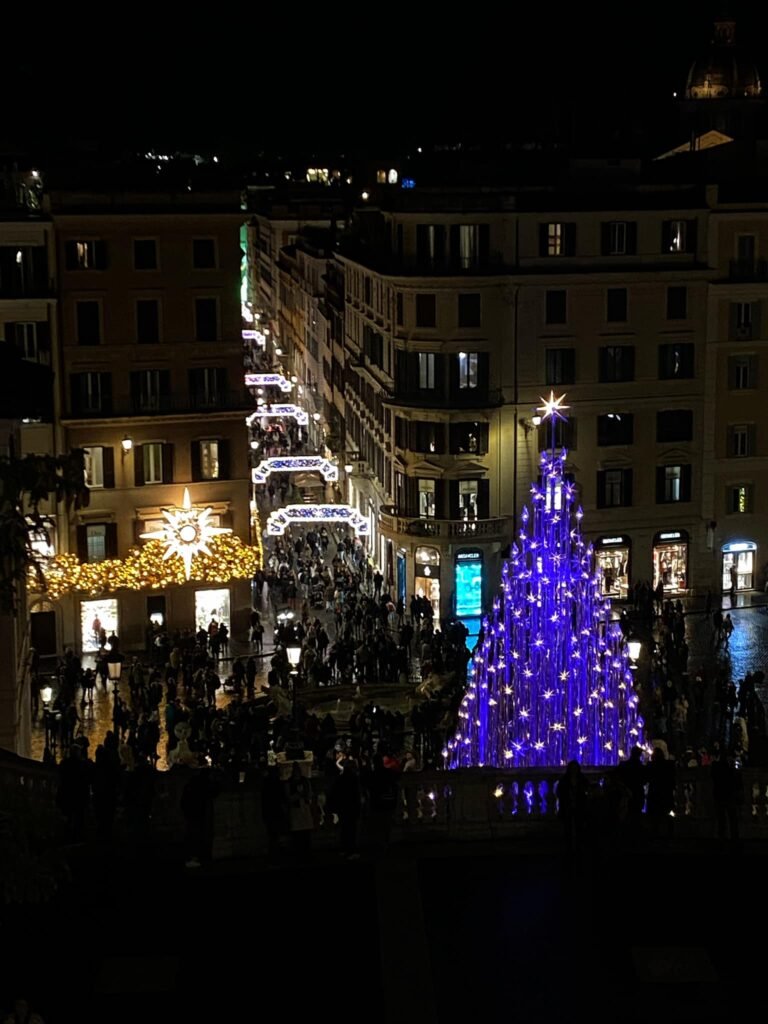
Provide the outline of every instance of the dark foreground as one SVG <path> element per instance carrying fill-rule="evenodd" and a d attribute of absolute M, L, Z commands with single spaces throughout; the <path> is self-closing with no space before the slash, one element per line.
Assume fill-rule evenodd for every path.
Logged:
<path fill-rule="evenodd" d="M 528 839 L 506 844 L 457 844 L 395 850 L 386 858 L 346 863 L 325 851 L 310 863 L 270 870 L 260 863 L 227 862 L 199 872 L 183 868 L 179 857 L 88 852 L 73 859 L 73 880 L 48 907 L 16 908 L 2 913 L 1 1008 L 6 1009 L 16 994 L 25 993 L 47 1024 L 59 1022 L 171 1022 L 330 1019 L 423 1024 L 474 1019 L 494 1009 L 510 1021 L 702 1021 L 719 1019 L 763 992 L 766 946 L 765 844 L 748 843 L 737 853 L 714 842 L 645 843 L 631 850 L 600 847 L 568 859 L 556 843 Z"/>

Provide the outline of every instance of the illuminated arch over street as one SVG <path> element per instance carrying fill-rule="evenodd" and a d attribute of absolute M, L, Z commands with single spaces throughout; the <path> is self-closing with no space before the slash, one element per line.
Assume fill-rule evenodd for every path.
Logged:
<path fill-rule="evenodd" d="M 327 523 L 334 522 L 344 523 L 352 527 L 358 535 L 369 535 L 369 524 L 363 515 L 356 509 L 348 505 L 340 504 L 290 504 L 270 513 L 267 522 L 267 534 L 281 537 L 290 526 L 299 526 L 313 522 Z"/>
<path fill-rule="evenodd" d="M 256 419 L 267 418 L 278 418 L 282 417 L 295 419 L 298 425 L 304 426 L 308 425 L 309 417 L 307 411 L 294 404 L 273 404 L 261 406 L 246 418 L 246 425 L 251 426 Z"/>
<path fill-rule="evenodd" d="M 256 484 L 266 483 L 271 472 L 283 472 L 287 473 L 300 472 L 319 472 L 326 482 L 333 482 L 338 480 L 338 467 L 322 456 L 287 456 L 283 457 L 271 457 L 263 459 L 258 466 L 252 469 L 252 482 Z"/>
<path fill-rule="evenodd" d="M 292 382 L 280 373 L 246 373 L 244 378 L 246 387 L 267 387 L 272 386 L 280 388 L 280 390 L 287 393 L 291 391 L 293 387 Z"/>

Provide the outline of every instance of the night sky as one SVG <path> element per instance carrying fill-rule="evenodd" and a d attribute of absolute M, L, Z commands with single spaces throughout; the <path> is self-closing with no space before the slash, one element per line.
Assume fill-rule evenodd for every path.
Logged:
<path fill-rule="evenodd" d="M 65 34 L 65 44 L 55 31 L 38 37 L 28 46 L 4 47 L 4 62 L 21 100 L 5 106 L 0 138 L 3 148 L 62 144 L 84 139 L 115 147 L 240 148 L 243 152 L 287 148 L 297 152 L 315 148 L 395 147 L 493 137 L 520 141 L 560 133 L 571 120 L 605 138 L 638 120 L 664 120 L 675 90 L 682 91 L 688 66 L 711 38 L 711 15 L 718 7 L 698 2 L 636 5 L 535 5 L 535 9 L 507 6 L 502 17 L 489 4 L 481 14 L 431 16 L 408 4 L 360 8 L 343 18 L 325 8 L 292 9 L 290 18 L 264 13 L 265 7 L 251 8 L 249 24 L 206 10 L 204 25 L 190 13 L 190 23 L 158 28 L 137 17 L 104 36 Z M 768 75 L 768 11 L 735 7 L 739 40 L 763 42 L 757 59 Z"/>

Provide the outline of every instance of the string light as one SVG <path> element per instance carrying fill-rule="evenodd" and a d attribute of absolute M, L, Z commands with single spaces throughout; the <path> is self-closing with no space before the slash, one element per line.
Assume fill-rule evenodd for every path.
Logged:
<path fill-rule="evenodd" d="M 326 482 L 337 481 L 339 475 L 337 466 L 322 456 L 280 456 L 262 459 L 258 466 L 252 469 L 252 482 L 256 484 L 265 483 L 272 472 L 319 472 Z"/>
<path fill-rule="evenodd" d="M 615 764 L 619 753 L 642 743 L 643 724 L 634 690 L 627 649 L 618 623 L 610 621 L 610 602 L 603 598 L 601 572 L 593 568 L 593 551 L 581 539 L 581 510 L 574 507 L 576 491 L 564 483 L 566 450 L 557 448 L 540 455 L 541 485 L 533 489 L 531 508 L 523 508 L 520 520 L 523 526 L 502 569 L 502 598 L 483 622 L 485 642 L 468 666 L 468 687 L 463 701 L 472 703 L 473 715 L 460 719 L 456 736 L 447 743 L 446 766 L 450 768 L 477 766 L 560 766 L 573 759 L 588 765 Z M 564 398 L 551 395 L 541 410 L 545 418 L 564 419 Z"/>
<path fill-rule="evenodd" d="M 141 548 L 133 548 L 125 559 L 110 559 L 93 563 L 81 563 L 75 554 L 61 554 L 50 560 L 42 568 L 46 594 L 53 600 L 75 591 L 95 595 L 114 592 L 121 589 L 138 590 L 156 590 L 187 583 L 184 561 L 178 554 L 165 558 L 166 546 L 159 540 L 150 540 Z M 251 579 L 263 564 L 260 542 L 253 546 L 246 544 L 232 533 L 213 538 L 210 543 L 210 554 L 197 554 L 192 564 L 190 578 L 193 582 L 225 584 L 234 579 Z M 29 590 L 40 591 L 40 581 L 36 574 L 31 574 L 28 580 Z"/>
<path fill-rule="evenodd" d="M 290 504 L 270 513 L 267 522 L 267 532 L 272 536 L 281 536 L 290 525 L 301 525 L 305 522 L 343 522 L 350 526 L 360 535 L 368 535 L 370 527 L 368 522 L 356 508 L 342 504 L 324 504 L 320 505 Z"/>

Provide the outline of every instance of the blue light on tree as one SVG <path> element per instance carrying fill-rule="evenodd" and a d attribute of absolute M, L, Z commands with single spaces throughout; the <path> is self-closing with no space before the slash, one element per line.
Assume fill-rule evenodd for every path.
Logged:
<path fill-rule="evenodd" d="M 564 417 L 563 397 L 551 396 L 538 411 L 551 422 L 552 448 L 540 455 L 541 481 L 531 487 L 531 503 L 522 509 L 520 530 L 502 571 L 502 587 L 491 614 L 484 619 L 484 639 L 469 667 L 468 686 L 460 706 L 458 728 L 443 752 L 447 767 L 492 766 L 560 766 L 573 758 L 586 765 L 612 765 L 643 741 L 643 727 L 624 640 L 618 623 L 610 621 L 610 602 L 601 595 L 600 573 L 594 569 L 593 549 L 581 537 L 582 510 L 576 506 L 576 487 L 564 475 L 565 449 L 555 449 L 555 421 Z"/>

